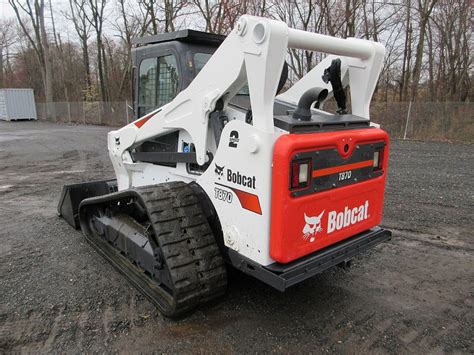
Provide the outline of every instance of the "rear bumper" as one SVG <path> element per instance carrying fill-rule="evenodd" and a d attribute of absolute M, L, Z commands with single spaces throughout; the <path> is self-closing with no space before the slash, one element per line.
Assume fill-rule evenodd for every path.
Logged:
<path fill-rule="evenodd" d="M 343 262 L 351 259 L 357 255 L 370 249 L 383 242 L 391 239 L 392 235 L 391 231 L 378 227 L 373 228 L 361 233 L 294 261 L 286 264 L 275 263 L 264 267 L 244 257 L 233 250 L 229 249 L 229 256 L 231 264 L 238 269 L 258 279 L 280 291 L 284 291 L 289 287 L 326 270 Z"/>

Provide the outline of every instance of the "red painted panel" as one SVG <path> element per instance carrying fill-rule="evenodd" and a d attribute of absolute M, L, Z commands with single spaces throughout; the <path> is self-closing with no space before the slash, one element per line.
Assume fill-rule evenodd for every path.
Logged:
<path fill-rule="evenodd" d="M 272 211 L 270 249 L 271 257 L 278 262 L 286 263 L 345 239 L 379 224 L 382 218 L 382 214 L 389 147 L 389 139 L 387 133 L 380 129 L 372 128 L 353 130 L 305 134 L 287 134 L 278 138 L 274 147 L 272 182 Z M 300 152 L 336 148 L 342 158 L 349 158 L 357 144 L 373 143 L 386 141 L 383 160 L 383 174 L 372 179 L 298 197 L 293 197 L 289 188 L 290 176 L 290 163 L 295 153 Z M 365 166 L 371 166 L 372 160 L 361 162 Z M 349 145 L 348 151 L 344 153 L 344 145 Z M 360 168 L 360 164 L 348 169 Z M 340 171 L 348 170 L 347 166 Z M 335 173 L 331 170 L 329 174 Z"/>
<path fill-rule="evenodd" d="M 260 202 L 258 196 L 254 194 L 232 187 L 223 184 L 217 183 L 215 184 L 221 186 L 222 186 L 232 190 L 236 195 L 242 207 L 243 208 L 250 211 L 261 215 L 262 213 Z"/>
<path fill-rule="evenodd" d="M 155 113 L 151 113 L 133 122 L 138 128 L 141 128 L 149 119 L 155 115 Z"/>

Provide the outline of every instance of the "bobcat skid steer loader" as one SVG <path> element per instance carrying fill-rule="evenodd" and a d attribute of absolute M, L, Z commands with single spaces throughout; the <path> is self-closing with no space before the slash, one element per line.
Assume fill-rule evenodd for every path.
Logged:
<path fill-rule="evenodd" d="M 138 86 L 136 110 L 141 118 L 108 134 L 108 150 L 116 175 L 116 180 L 92 182 L 64 186 L 57 211 L 73 226 L 80 228 L 89 242 L 166 316 L 179 315 L 223 294 L 226 287 L 226 263 L 281 291 L 331 267 L 348 262 L 355 256 L 391 238 L 391 233 L 377 226 L 381 221 L 388 159 L 389 137 L 369 117 L 369 105 L 383 62 L 384 48 L 381 44 L 359 39 L 340 39 L 288 28 L 284 22 L 242 15 L 233 31 L 224 40 L 191 30 L 153 37 L 151 41 L 143 40 L 134 53 L 138 70 Z M 287 77 L 286 55 L 289 47 L 331 54 L 288 90 L 278 95 Z M 336 115 L 323 110 L 324 102 L 333 95 L 338 105 Z M 351 98 L 350 115 L 344 89 L 349 86 Z"/>

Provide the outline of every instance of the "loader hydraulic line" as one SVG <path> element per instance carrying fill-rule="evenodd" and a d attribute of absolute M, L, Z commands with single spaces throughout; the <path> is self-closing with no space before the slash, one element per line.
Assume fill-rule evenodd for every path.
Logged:
<path fill-rule="evenodd" d="M 347 114 L 346 103 L 346 97 L 342 83 L 341 78 L 341 60 L 338 58 L 332 61 L 330 67 L 326 68 L 322 77 L 323 81 L 326 83 L 330 82 L 333 89 L 333 94 L 338 106 L 337 113 L 342 114 Z"/>

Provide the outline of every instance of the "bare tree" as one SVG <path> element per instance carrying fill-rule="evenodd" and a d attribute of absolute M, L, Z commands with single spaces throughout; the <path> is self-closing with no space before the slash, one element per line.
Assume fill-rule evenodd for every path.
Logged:
<path fill-rule="evenodd" d="M 305 2 L 291 2 L 279 0 L 272 3 L 272 9 L 274 12 L 274 17 L 285 22 L 291 27 L 312 32 L 323 32 L 323 21 L 324 17 L 322 16 L 323 10 L 321 6 L 314 0 L 309 0 Z M 316 54 L 311 51 L 289 48 L 289 58 L 288 62 L 289 66 L 296 78 L 300 78 L 313 68 L 316 63 Z"/>
<path fill-rule="evenodd" d="M 162 10 L 164 14 L 164 32 L 170 32 L 175 31 L 176 25 L 176 20 L 180 15 L 184 8 L 189 5 L 189 0 L 163 0 L 163 5 Z"/>
<path fill-rule="evenodd" d="M 151 34 L 158 34 L 159 28 L 159 22 L 157 16 L 157 0 L 139 0 L 139 6 L 144 9 L 145 18 L 143 24 L 144 33 L 148 32 L 148 29 L 151 25 Z"/>
<path fill-rule="evenodd" d="M 62 87 L 62 92 L 64 93 L 64 97 L 66 101 L 70 101 L 70 97 L 67 84 L 66 75 L 65 73 L 67 64 L 60 36 L 57 32 L 55 22 L 53 9 L 51 0 L 49 0 L 49 5 L 50 17 L 52 29 L 53 38 L 56 52 L 56 56 L 52 56 L 52 60 L 53 68 L 56 61 L 56 68 L 58 68 L 60 79 L 60 84 Z"/>
<path fill-rule="evenodd" d="M 87 91 L 92 87 L 89 53 L 89 46 L 88 42 L 90 37 L 90 24 L 87 18 L 86 13 L 86 0 L 69 0 L 70 14 L 65 13 L 66 18 L 72 22 L 75 30 L 79 38 L 80 43 L 82 51 L 82 59 L 84 67 L 85 73 L 85 79 Z"/>
<path fill-rule="evenodd" d="M 151 27 L 151 33 L 156 35 L 159 31 L 168 32 L 175 31 L 177 26 L 176 22 L 179 17 L 187 14 L 182 11 L 191 4 L 188 0 L 164 0 L 160 1 L 154 0 L 140 0 L 138 5 L 144 9 L 145 17 L 147 21 L 144 22 L 146 28 Z"/>
<path fill-rule="evenodd" d="M 45 25 L 45 18 L 44 11 L 45 9 L 44 0 L 28 0 L 24 1 L 16 0 L 8 0 L 15 13 L 18 22 L 24 34 L 33 48 L 40 64 L 46 102 L 53 102 L 52 72 L 52 68 L 49 43 Z M 30 32 L 29 25 L 31 25 L 33 29 L 33 33 Z M 26 15 L 26 20 L 22 17 Z"/>
<path fill-rule="evenodd" d="M 10 46 L 14 43 L 16 37 L 13 31 L 14 27 L 14 22 L 11 20 L 4 20 L 0 22 L 0 88 L 5 86 L 4 74 L 5 75 L 6 64 L 9 60 L 9 54 L 8 56 Z"/>
<path fill-rule="evenodd" d="M 410 81 L 410 66 L 411 62 L 412 40 L 412 32 L 413 32 L 411 15 L 412 9 L 411 4 L 411 0 L 406 0 L 405 13 L 405 37 L 403 55 L 403 60 L 402 69 L 399 88 L 399 101 L 406 100 L 408 95 L 408 88 Z"/>
<path fill-rule="evenodd" d="M 231 29 L 228 22 L 230 14 L 234 15 L 233 18 L 235 18 L 235 13 L 241 13 L 235 8 L 246 1 L 239 2 L 234 0 L 207 0 L 203 1 L 199 0 L 192 0 L 205 24 L 205 31 L 208 32 L 220 34 L 227 34 Z"/>
<path fill-rule="evenodd" d="M 471 86 L 470 79 L 470 73 L 472 73 L 472 57 L 470 45 L 472 42 L 472 29 L 470 23 L 470 4 L 468 0 L 441 0 L 439 6 L 434 8 L 432 20 L 434 24 L 435 38 L 432 40 L 437 42 L 436 46 L 438 49 L 438 53 L 432 53 L 433 58 L 433 67 L 437 67 L 438 75 L 436 81 L 436 90 L 437 96 L 441 99 L 447 99 L 464 101 L 468 99 Z"/>
<path fill-rule="evenodd" d="M 357 17 L 357 12 L 360 6 L 360 0 L 345 0 L 345 37 L 355 37 L 356 33 Z"/>
<path fill-rule="evenodd" d="M 222 7 L 222 1 L 217 1 L 211 2 L 207 0 L 203 2 L 200 0 L 193 0 L 194 4 L 197 8 L 205 22 L 205 31 L 209 32 L 213 32 L 213 27 L 212 19 L 220 16 L 221 11 Z"/>
<path fill-rule="evenodd" d="M 419 36 L 418 43 L 416 48 L 415 61 L 413 72 L 411 94 L 411 99 L 414 100 L 416 99 L 419 82 L 420 80 L 422 64 L 424 52 L 424 46 L 428 22 L 433 9 L 436 4 L 438 0 L 418 0 L 419 26 Z"/>
<path fill-rule="evenodd" d="M 98 69 L 100 90 L 101 94 L 101 98 L 103 102 L 108 102 L 110 97 L 109 95 L 107 81 L 106 59 L 104 46 L 103 41 L 103 27 L 105 19 L 105 9 L 107 1 L 105 0 L 88 0 L 88 6 L 91 13 L 86 12 L 84 13 L 88 21 L 94 29 L 96 33 L 97 55 L 97 65 Z"/>
<path fill-rule="evenodd" d="M 115 26 L 119 34 L 118 35 L 122 42 L 125 50 L 125 58 L 123 70 L 118 92 L 119 98 L 126 90 L 127 85 L 131 79 L 132 67 L 131 48 L 132 50 L 132 39 L 141 34 L 142 28 L 139 18 L 136 16 L 130 16 L 131 12 L 133 15 L 133 10 L 127 7 L 126 6 L 126 0 L 118 0 L 120 19 L 116 21 Z"/>
<path fill-rule="evenodd" d="M 386 48 L 386 56 L 375 95 L 375 100 L 472 100 L 473 57 L 471 53 L 473 42 L 471 0 L 266 0 L 137 0 L 117 0 L 112 3 L 105 0 L 68 0 L 68 11 L 64 11 L 65 18 L 74 26 L 79 41 L 65 40 L 55 25 L 57 15 L 51 7 L 45 9 L 45 0 L 9 0 L 15 12 L 21 31 L 15 34 L 18 44 L 7 40 L 12 32 L 13 25 L 0 23 L 0 85 L 26 83 L 45 94 L 46 100 L 81 97 L 81 90 L 87 100 L 93 93 L 104 101 L 125 99 L 130 95 L 132 38 L 150 34 L 157 34 L 185 28 L 194 28 L 220 34 L 228 34 L 242 14 L 264 16 L 280 20 L 295 28 L 344 38 L 351 36 L 382 42 Z M 326 55 L 321 53 L 289 49 L 287 59 L 290 69 L 290 79 L 297 79 L 304 75 Z M 105 32 L 105 23 L 114 26 Z M 15 56 L 5 54 L 15 48 Z M 6 71 L 8 64 L 16 69 Z"/>

